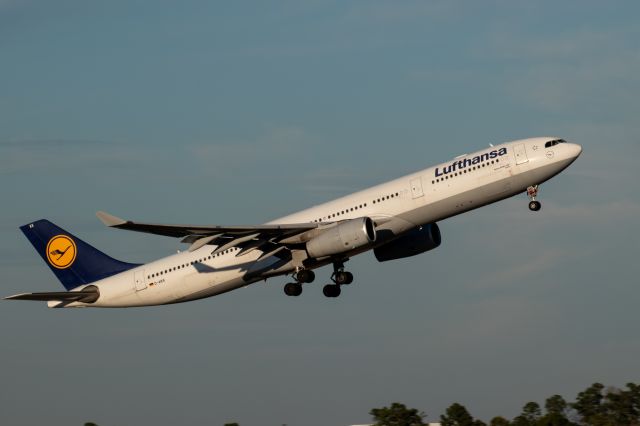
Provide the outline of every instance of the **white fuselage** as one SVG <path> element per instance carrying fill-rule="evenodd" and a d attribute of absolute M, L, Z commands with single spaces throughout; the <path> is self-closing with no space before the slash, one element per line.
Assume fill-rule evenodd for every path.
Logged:
<path fill-rule="evenodd" d="M 565 143 L 545 148 L 545 143 L 554 138 L 530 138 L 493 146 L 358 192 L 327 202 L 270 222 L 274 224 L 321 222 L 333 222 L 362 217 L 370 217 L 376 225 L 377 234 L 385 236 L 383 240 L 377 240 L 375 244 L 380 245 L 417 226 L 428 224 L 522 193 L 530 186 L 542 183 L 560 172 L 573 162 L 581 152 L 579 144 Z M 49 306 L 131 307 L 175 303 L 217 295 L 274 276 L 289 274 L 295 271 L 293 263 L 274 256 L 259 259 L 262 253 L 258 250 L 236 257 L 241 249 L 233 248 L 212 256 L 212 246 L 205 246 L 192 252 L 180 252 L 91 284 L 99 288 L 100 296 L 96 303 L 87 304 L 79 302 L 64 305 L 59 302 L 49 302 Z M 369 247 L 345 254 L 348 257 L 373 248 Z M 317 262 L 316 267 L 330 262 Z"/>

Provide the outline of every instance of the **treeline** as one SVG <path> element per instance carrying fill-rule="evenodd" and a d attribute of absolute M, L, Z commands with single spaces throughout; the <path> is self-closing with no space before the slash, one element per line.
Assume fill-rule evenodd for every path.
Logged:
<path fill-rule="evenodd" d="M 628 383 L 625 389 L 606 387 L 599 383 L 595 383 L 578 394 L 574 402 L 567 402 L 561 395 L 553 395 L 545 400 L 544 409 L 536 402 L 529 402 L 525 404 L 520 414 L 511 420 L 501 416 L 492 417 L 488 426 L 640 426 L 640 386 L 633 383 Z M 426 415 L 415 409 L 407 408 L 404 404 L 394 403 L 389 407 L 377 408 L 370 411 L 376 426 L 419 426 L 428 424 L 423 421 Z M 440 418 L 441 426 L 487 426 L 485 422 L 474 418 L 464 406 L 458 403 L 453 403 Z"/>
<path fill-rule="evenodd" d="M 629 382 L 624 390 L 605 386 L 599 383 L 595 383 L 578 394 L 574 402 L 567 402 L 561 395 L 553 395 L 545 400 L 544 409 L 536 402 L 528 402 L 524 405 L 520 414 L 511 420 L 501 416 L 493 417 L 488 424 L 473 417 L 463 405 L 456 403 L 447 408 L 445 414 L 441 415 L 439 420 L 442 426 L 640 426 L 640 386 Z M 373 417 L 374 426 L 419 426 L 428 425 L 424 420 L 428 415 L 417 410 L 396 402 L 387 407 L 372 409 L 369 414 Z M 239 423 L 227 423 L 223 426 L 239 426 Z M 98 426 L 93 423 L 85 423 L 85 426 Z"/>

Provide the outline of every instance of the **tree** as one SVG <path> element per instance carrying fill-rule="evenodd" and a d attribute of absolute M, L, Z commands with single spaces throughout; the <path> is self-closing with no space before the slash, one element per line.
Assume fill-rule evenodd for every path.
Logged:
<path fill-rule="evenodd" d="M 560 414 L 565 415 L 568 404 L 562 396 L 558 395 L 554 395 L 550 397 L 545 401 L 545 408 L 548 414 Z"/>
<path fill-rule="evenodd" d="M 578 426 L 569 420 L 564 414 L 554 413 L 548 413 L 539 419 L 535 424 L 537 426 Z"/>
<path fill-rule="evenodd" d="M 594 383 L 584 391 L 579 393 L 574 403 L 569 405 L 579 414 L 579 424 L 591 426 L 616 426 L 620 425 L 633 426 L 640 425 L 640 387 L 632 382 L 627 384 L 627 390 L 623 390 L 611 387 L 605 390 L 605 386 L 599 383 Z"/>
<path fill-rule="evenodd" d="M 594 383 L 584 391 L 580 392 L 572 406 L 577 412 L 581 418 L 582 422 L 590 423 L 594 418 L 599 417 L 602 413 L 602 408 L 601 403 L 603 399 L 602 391 L 605 387 L 599 383 Z"/>
<path fill-rule="evenodd" d="M 510 426 L 511 424 L 508 420 L 503 417 L 499 416 L 492 418 L 489 424 L 489 426 Z"/>
<path fill-rule="evenodd" d="M 441 422 L 442 426 L 486 426 L 483 422 L 479 420 L 475 420 L 470 414 L 464 406 L 458 403 L 453 403 L 446 411 L 446 415 L 441 415 Z"/>
<path fill-rule="evenodd" d="M 421 426 L 425 425 L 422 420 L 425 416 L 425 414 L 420 412 L 416 409 L 409 409 L 403 404 L 395 402 L 389 407 L 375 408 L 370 411 L 370 414 L 373 418 L 375 422 L 375 426 Z"/>
<path fill-rule="evenodd" d="M 558 395 L 554 395 L 546 399 L 545 404 L 546 414 L 536 422 L 536 426 L 571 426 L 576 425 L 568 419 L 567 414 L 568 404 L 562 396 Z"/>
<path fill-rule="evenodd" d="M 512 425 L 515 426 L 535 426 L 541 417 L 541 410 L 539 404 L 535 402 L 527 402 L 523 408 L 522 413 L 513 420 Z"/>
<path fill-rule="evenodd" d="M 224 426 L 238 426 L 240 425 L 236 422 L 232 422 L 234 423 L 225 423 Z"/>

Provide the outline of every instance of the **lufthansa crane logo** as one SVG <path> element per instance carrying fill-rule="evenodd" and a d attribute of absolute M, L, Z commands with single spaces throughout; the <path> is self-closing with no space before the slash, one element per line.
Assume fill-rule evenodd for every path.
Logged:
<path fill-rule="evenodd" d="M 64 269 L 70 267 L 76 258 L 77 250 L 75 242 L 69 237 L 65 235 L 56 235 L 48 242 L 46 250 L 47 259 L 51 265 L 58 269 Z"/>

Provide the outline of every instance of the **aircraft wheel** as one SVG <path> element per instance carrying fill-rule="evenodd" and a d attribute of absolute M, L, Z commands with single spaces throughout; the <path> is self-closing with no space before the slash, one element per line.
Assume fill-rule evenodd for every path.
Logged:
<path fill-rule="evenodd" d="M 340 285 L 328 284 L 323 287 L 323 293 L 326 297 L 333 298 L 338 297 L 341 292 Z"/>
<path fill-rule="evenodd" d="M 302 292 L 302 285 L 298 283 L 289 283 L 284 286 L 284 291 L 287 296 L 299 296 Z"/>
<path fill-rule="evenodd" d="M 538 201 L 530 201 L 529 204 L 529 209 L 532 211 L 539 211 L 541 208 L 541 203 Z"/>
<path fill-rule="evenodd" d="M 301 283 L 310 283 L 314 281 L 315 278 L 315 274 L 312 270 L 308 270 L 304 269 L 299 271 L 296 275 L 296 280 Z"/>
<path fill-rule="evenodd" d="M 339 285 L 348 284 L 352 283 L 353 281 L 353 274 L 349 272 L 341 271 L 337 272 L 336 271 L 334 278 L 334 282 Z"/>

